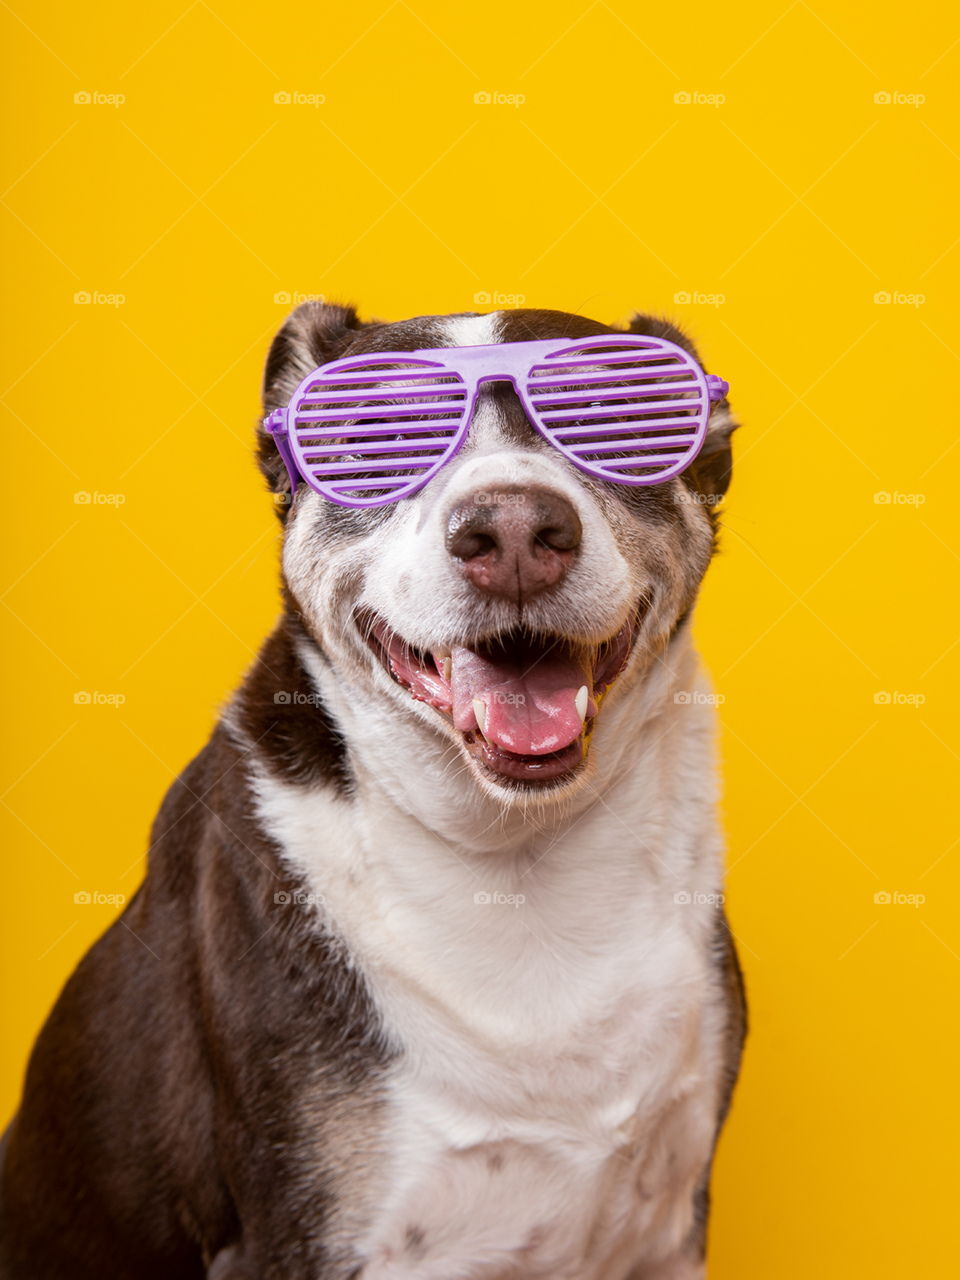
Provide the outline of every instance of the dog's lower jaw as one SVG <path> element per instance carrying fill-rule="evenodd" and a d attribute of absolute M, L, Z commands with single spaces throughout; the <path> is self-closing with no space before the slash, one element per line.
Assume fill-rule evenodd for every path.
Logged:
<path fill-rule="evenodd" d="M 488 741 L 479 730 L 463 734 L 464 746 L 483 778 L 508 789 L 540 790 L 559 781 L 572 781 L 584 767 L 594 719 L 584 723 L 584 730 L 574 741 L 561 750 L 543 755 L 520 755 L 501 750 L 495 743 Z"/>
<path fill-rule="evenodd" d="M 601 643 L 588 646 L 562 637 L 539 639 L 521 632 L 468 647 L 440 645 L 429 651 L 416 651 L 379 616 L 361 608 L 354 617 L 357 629 L 384 670 L 416 701 L 434 708 L 441 733 L 453 728 L 476 781 L 487 789 L 526 794 L 566 790 L 584 771 L 600 704 L 629 662 L 646 609 L 642 599 L 617 633 Z"/>

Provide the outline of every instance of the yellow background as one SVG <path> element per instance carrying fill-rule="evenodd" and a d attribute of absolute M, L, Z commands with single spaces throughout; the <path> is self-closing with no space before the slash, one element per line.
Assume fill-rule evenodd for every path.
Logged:
<path fill-rule="evenodd" d="M 742 423 L 720 557 L 709 573 L 696 625 L 700 645 L 721 693 L 730 911 L 746 972 L 753 1024 L 742 1077 L 717 1162 L 710 1250 L 712 1280 L 945 1274 L 954 1267 L 959 840 L 954 794 L 960 739 L 950 700 L 958 665 L 956 467 L 958 113 L 959 27 L 954 9 L 895 5 L 553 3 L 197 4 L 17 4 L 2 9 L 8 130 L 1 216 L 11 262 L 3 321 L 6 514 L 3 948 L 6 1040 L 0 1112 L 13 1112 L 29 1047 L 68 973 L 115 913 L 109 905 L 75 905 L 75 891 L 133 894 L 153 814 L 170 780 L 199 749 L 278 610 L 276 520 L 250 456 L 262 363 L 287 290 L 357 302 L 366 318 L 473 310 L 475 292 L 496 291 L 612 323 L 636 308 L 675 316 L 694 334 L 709 369 L 728 377 Z M 75 505 L 76 491 L 124 495 L 123 505 Z M 75 704 L 78 691 L 124 695 L 123 706 Z M 325 95 L 323 106 L 274 103 L 281 91 Z M 73 303 L 78 291 L 125 295 L 122 305 Z M 477 91 L 524 96 L 522 106 L 474 103 Z M 874 303 L 879 291 L 925 296 L 922 305 Z M 921 906 L 873 901 L 882 891 L 925 895 Z M 874 102 L 876 92 L 925 95 L 923 105 Z M 874 702 L 876 692 L 924 695 L 923 705 Z M 875 504 L 876 491 L 924 496 L 924 503 Z M 125 96 L 122 106 L 73 102 L 83 92 Z M 725 96 L 722 105 L 674 102 L 680 92 Z M 674 302 L 682 291 L 723 296 L 722 304 Z"/>

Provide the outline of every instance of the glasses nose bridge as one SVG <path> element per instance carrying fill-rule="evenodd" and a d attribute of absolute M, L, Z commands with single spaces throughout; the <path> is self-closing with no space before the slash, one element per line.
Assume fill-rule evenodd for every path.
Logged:
<path fill-rule="evenodd" d="M 510 384 L 517 396 L 526 414 L 524 399 L 518 380 L 517 374 L 507 369 L 502 370 L 488 369 L 478 370 L 470 380 L 472 384 L 468 410 L 468 419 L 464 439 L 470 432 L 474 421 L 479 393 L 484 384 L 500 382 Z"/>
<path fill-rule="evenodd" d="M 478 389 L 482 384 L 492 382 L 508 382 L 512 385 L 515 392 L 519 393 L 518 383 L 516 374 L 510 370 L 496 371 L 492 371 L 488 369 L 478 372 L 475 378 L 475 384 Z"/>

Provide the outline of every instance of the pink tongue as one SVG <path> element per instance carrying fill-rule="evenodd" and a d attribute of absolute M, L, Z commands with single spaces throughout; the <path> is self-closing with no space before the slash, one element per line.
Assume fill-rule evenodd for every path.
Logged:
<path fill-rule="evenodd" d="M 560 645 L 551 651 L 529 648 L 510 653 L 482 654 L 466 648 L 453 649 L 451 678 L 454 724 L 459 731 L 466 732 L 479 728 L 474 702 L 479 699 L 484 705 L 484 737 L 502 750 L 519 755 L 541 755 L 561 750 L 578 739 L 584 724 L 576 706 L 577 693 L 586 685 L 588 696 L 587 717 L 597 714 L 592 692 L 592 671 L 586 659 L 579 661 Z"/>

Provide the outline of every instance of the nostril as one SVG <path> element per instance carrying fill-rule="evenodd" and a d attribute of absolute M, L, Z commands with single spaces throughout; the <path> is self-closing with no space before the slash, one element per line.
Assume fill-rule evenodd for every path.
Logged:
<path fill-rule="evenodd" d="M 498 546 L 496 539 L 489 534 L 464 529 L 448 543 L 448 552 L 460 559 L 470 559 L 477 556 L 485 556 L 496 550 Z"/>
<path fill-rule="evenodd" d="M 451 555 L 463 561 L 479 556 L 485 556 L 496 550 L 498 545 L 490 513 L 471 504 L 465 504 L 452 512 L 449 518 L 445 539 L 446 550 Z"/>
<path fill-rule="evenodd" d="M 572 507 L 562 521 L 540 529 L 534 535 L 534 540 L 537 545 L 552 551 L 563 552 L 577 550 L 582 540 L 582 525 Z"/>

